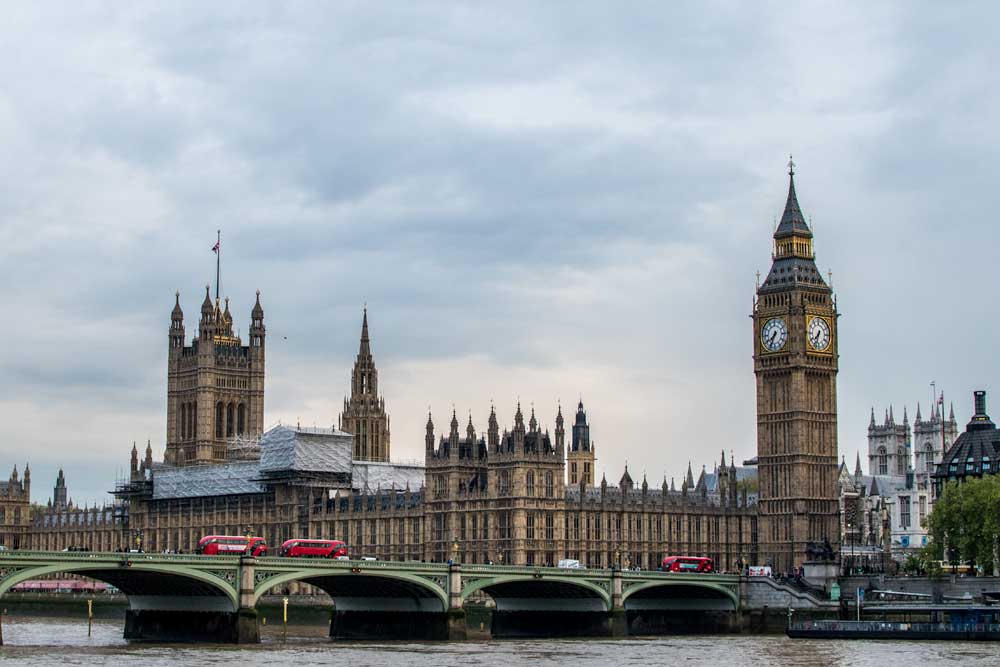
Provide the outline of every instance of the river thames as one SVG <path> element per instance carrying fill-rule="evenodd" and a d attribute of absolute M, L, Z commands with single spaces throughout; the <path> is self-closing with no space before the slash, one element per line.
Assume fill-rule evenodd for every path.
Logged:
<path fill-rule="evenodd" d="M 89 667 L 104 665 L 139 665 L 154 667 L 207 666 L 221 661 L 243 667 L 286 665 L 305 667 L 336 664 L 357 667 L 389 665 L 396 667 L 442 667 L 478 665 L 502 665 L 506 667 L 556 665 L 616 667 L 672 664 L 741 666 L 746 665 L 841 665 L 853 667 L 919 664 L 997 665 L 1000 659 L 995 643 L 791 640 L 779 635 L 756 636 L 736 635 L 631 638 L 621 639 L 468 641 L 459 643 L 353 642 L 333 643 L 324 636 L 326 628 L 320 625 L 289 626 L 288 643 L 281 643 L 281 627 L 265 627 L 260 646 L 130 644 L 122 638 L 122 625 L 120 621 L 96 620 L 88 639 L 86 621 L 8 616 L 4 620 L 3 634 L 6 645 L 0 648 L 0 661 L 23 666 L 79 665 Z"/>

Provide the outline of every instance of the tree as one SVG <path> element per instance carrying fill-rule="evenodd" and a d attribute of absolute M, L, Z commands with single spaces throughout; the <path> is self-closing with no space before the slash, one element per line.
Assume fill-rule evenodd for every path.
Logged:
<path fill-rule="evenodd" d="M 995 573 L 1000 565 L 1000 476 L 987 476 L 982 478 L 973 478 L 961 483 L 952 480 L 945 486 L 941 496 L 936 502 L 928 522 L 931 541 L 926 550 L 930 558 L 943 560 L 951 564 L 970 563 L 981 566 L 984 571 Z"/>

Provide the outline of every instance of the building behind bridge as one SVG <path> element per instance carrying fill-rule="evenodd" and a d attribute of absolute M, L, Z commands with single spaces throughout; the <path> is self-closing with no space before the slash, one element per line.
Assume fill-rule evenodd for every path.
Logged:
<path fill-rule="evenodd" d="M 397 559 L 551 565 L 561 558 L 576 558 L 586 565 L 656 567 L 666 553 L 712 556 L 723 571 L 751 563 L 770 564 L 779 572 L 800 566 L 824 542 L 836 551 L 840 548 L 836 381 L 839 365 L 836 297 L 816 266 L 812 232 L 799 206 L 791 166 L 785 211 L 775 231 L 770 271 L 755 293 L 752 330 L 757 399 L 757 465 L 752 471 L 739 468 L 723 454 L 711 474 L 705 468 L 696 481 L 690 469 L 678 488 L 665 480 L 636 480 L 626 467 L 615 485 L 597 477 L 595 449 L 582 400 L 577 407 L 568 444 L 561 406 L 552 432 L 542 427 L 532 408 L 527 422 L 519 404 L 513 412 L 513 429 L 501 433 L 495 408 L 490 408 L 485 429 L 476 429 L 471 415 L 462 431 L 454 410 L 447 429 L 439 432 L 428 414 L 423 465 L 391 463 L 389 417 L 380 394 L 365 310 L 360 346 L 338 427 L 311 429 L 281 425 L 263 432 L 265 326 L 259 292 L 251 313 L 248 346 L 236 335 L 229 307 L 205 295 L 196 337 L 187 345 L 179 296 L 169 317 L 167 447 L 163 462 L 154 462 L 150 448 L 141 460 L 133 447 L 129 476 L 114 489 L 121 512 L 113 524 L 130 546 L 140 541 L 147 550 L 191 551 L 203 534 L 254 532 L 274 546 L 291 537 L 342 538 L 355 555 Z M 45 546 L 59 527 L 44 522 L 32 524 L 30 543 Z M 95 530 L 75 533 L 82 546 L 101 546 Z"/>

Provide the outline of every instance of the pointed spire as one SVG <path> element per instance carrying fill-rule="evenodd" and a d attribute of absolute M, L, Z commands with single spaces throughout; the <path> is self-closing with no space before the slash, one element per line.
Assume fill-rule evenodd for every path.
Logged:
<path fill-rule="evenodd" d="M 252 310 L 252 319 L 257 320 L 262 319 L 264 315 L 263 309 L 261 305 L 260 298 L 260 290 L 256 290 L 256 299 L 255 304 Z"/>
<path fill-rule="evenodd" d="M 862 472 L 860 456 L 860 451 L 856 455 L 856 464 L 854 473 L 855 477 L 862 477 Z"/>
<path fill-rule="evenodd" d="M 919 400 L 918 403 L 915 418 L 915 423 L 920 423 L 921 421 L 921 408 Z"/>
<path fill-rule="evenodd" d="M 179 289 L 175 294 L 175 305 L 171 313 L 172 320 L 183 320 L 183 311 L 179 303 Z"/>
<path fill-rule="evenodd" d="M 724 470 L 726 467 L 726 461 L 724 449 L 723 448 L 721 455 L 721 468 Z"/>
<path fill-rule="evenodd" d="M 949 421 L 954 422 L 955 420 L 954 409 L 953 402 L 951 402 L 950 406 L 950 410 Z"/>
<path fill-rule="evenodd" d="M 891 404 L 889 409 L 888 416 L 888 423 L 893 424 L 895 424 L 894 420 L 893 407 Z"/>
<path fill-rule="evenodd" d="M 213 308 L 211 299 L 210 294 L 210 286 L 206 284 L 206 293 L 205 298 L 202 304 L 201 309 L 202 315 L 209 315 L 213 312 Z"/>
<path fill-rule="evenodd" d="M 370 345 L 367 316 L 367 306 L 365 305 L 363 313 L 363 319 L 360 343 L 359 356 L 370 356 Z"/>
<path fill-rule="evenodd" d="M 797 199 L 794 180 L 794 163 L 790 154 L 789 159 L 789 187 L 785 210 L 774 234 L 775 239 L 793 235 L 812 237 L 812 233 L 807 224 L 803 215 Z"/>
<path fill-rule="evenodd" d="M 874 412 L 874 408 L 872 405 L 871 412 L 870 428 L 872 428 L 876 426 L 875 416 Z"/>
<path fill-rule="evenodd" d="M 691 462 L 689 460 L 687 472 L 686 481 L 688 488 L 694 487 L 694 480 L 691 466 Z"/>
<path fill-rule="evenodd" d="M 904 412 L 903 423 L 904 425 L 908 425 L 908 418 L 907 409 L 905 405 L 904 406 Z"/>

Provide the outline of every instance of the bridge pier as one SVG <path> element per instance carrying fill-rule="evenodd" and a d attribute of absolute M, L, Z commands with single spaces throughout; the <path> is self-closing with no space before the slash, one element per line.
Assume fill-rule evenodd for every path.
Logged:
<path fill-rule="evenodd" d="M 239 572 L 239 607 L 235 620 L 235 643 L 260 643 L 259 631 L 258 614 L 255 602 L 255 570 L 256 560 L 251 557 L 241 557 Z"/>

